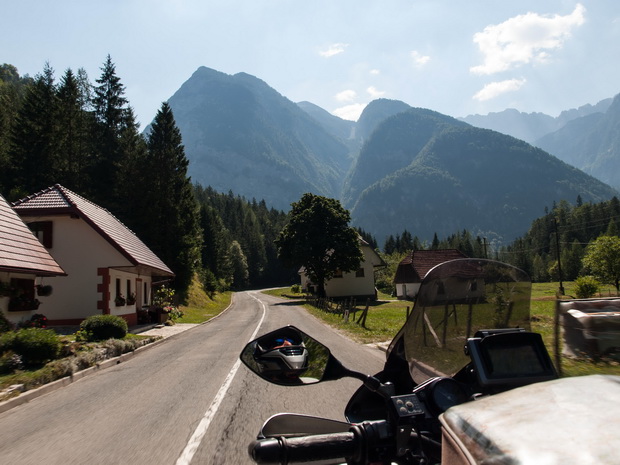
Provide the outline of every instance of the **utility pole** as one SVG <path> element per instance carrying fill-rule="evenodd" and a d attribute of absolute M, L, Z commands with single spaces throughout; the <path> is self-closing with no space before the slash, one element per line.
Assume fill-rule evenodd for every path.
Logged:
<path fill-rule="evenodd" d="M 557 220 L 555 217 L 553 218 L 556 240 L 556 251 L 558 264 L 559 280 L 559 291 L 560 295 L 565 295 L 563 284 L 563 279 L 561 266 L 560 253 L 559 237 L 558 230 Z"/>

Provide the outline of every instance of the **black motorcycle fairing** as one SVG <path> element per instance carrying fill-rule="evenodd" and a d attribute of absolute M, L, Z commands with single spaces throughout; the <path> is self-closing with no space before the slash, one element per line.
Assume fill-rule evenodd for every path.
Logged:
<path fill-rule="evenodd" d="M 373 376 L 383 383 L 392 383 L 395 395 L 411 393 L 415 385 L 409 373 L 409 369 L 408 364 L 404 356 L 404 342 L 402 338 L 402 333 L 398 333 L 401 337 L 397 336 L 394 338 L 387 352 L 386 362 L 382 371 Z M 364 386 L 360 386 L 350 399 L 345 409 L 345 418 L 352 423 L 360 422 L 366 420 L 387 420 L 387 413 L 385 407 L 385 398 L 381 395 L 375 392 L 370 391 Z"/>

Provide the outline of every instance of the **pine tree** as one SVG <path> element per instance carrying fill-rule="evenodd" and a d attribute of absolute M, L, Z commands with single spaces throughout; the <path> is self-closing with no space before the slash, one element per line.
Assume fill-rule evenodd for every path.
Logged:
<path fill-rule="evenodd" d="M 54 81 L 54 72 L 50 65 L 46 63 L 43 73 L 36 76 L 33 84 L 28 87 L 23 104 L 20 109 L 13 129 L 11 151 L 10 149 L 12 185 L 9 187 L 21 195 L 31 194 L 56 183 L 57 173 L 57 167 L 59 163 L 58 148 L 57 104 L 56 85 Z"/>
<path fill-rule="evenodd" d="M 200 208 L 200 226 L 203 232 L 203 239 L 201 251 L 201 258 L 202 266 L 211 272 L 217 279 L 225 279 L 225 266 L 226 254 L 231 241 L 228 238 L 228 233 L 220 217 L 212 206 L 203 203 Z"/>
<path fill-rule="evenodd" d="M 115 188 L 120 185 L 120 173 L 125 165 L 124 154 L 120 141 L 122 132 L 128 125 L 126 119 L 128 115 L 128 100 L 124 97 L 125 89 L 116 73 L 116 69 L 109 54 L 102 68 L 102 74 L 96 81 L 95 94 L 93 102 L 96 124 L 96 132 L 95 137 L 98 151 L 90 175 L 93 182 L 95 200 L 114 211 L 120 202 L 120 195 Z"/>
<path fill-rule="evenodd" d="M 233 241 L 229 247 L 228 256 L 228 263 L 227 267 L 229 271 L 232 288 L 238 290 L 244 289 L 248 284 L 248 280 L 249 276 L 247 259 L 240 245 L 237 241 Z"/>
<path fill-rule="evenodd" d="M 61 80 L 58 90 L 58 124 L 61 129 L 58 144 L 60 159 L 57 182 L 77 192 L 88 195 L 92 180 L 86 176 L 89 164 L 92 160 L 92 154 L 93 148 L 91 140 L 91 130 L 93 126 L 93 114 L 89 112 L 90 104 L 89 85 L 84 69 L 79 69 L 77 77 L 69 68 Z"/>
<path fill-rule="evenodd" d="M 12 130 L 24 97 L 27 87 L 32 84 L 32 80 L 29 76 L 20 77 L 17 69 L 12 65 L 4 64 L 0 66 L 0 164 L 3 168 L 0 172 L 0 191 L 9 196 L 9 191 L 14 185 L 12 162 L 10 155 Z"/>
<path fill-rule="evenodd" d="M 185 295 L 195 271 L 199 269 L 200 259 L 201 233 L 198 222 L 198 205 L 193 195 L 192 186 L 187 174 L 188 161 L 185 155 L 181 134 L 175 122 L 171 108 L 167 103 L 163 103 L 154 120 L 147 141 L 147 153 L 141 171 L 141 179 L 134 179 L 137 185 L 143 186 L 140 211 L 136 211 L 135 215 L 141 218 L 141 236 L 153 250 L 176 274 L 175 287 L 181 298 Z"/>

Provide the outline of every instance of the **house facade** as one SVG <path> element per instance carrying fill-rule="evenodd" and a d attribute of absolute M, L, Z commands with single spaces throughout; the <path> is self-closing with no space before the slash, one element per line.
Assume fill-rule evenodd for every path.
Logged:
<path fill-rule="evenodd" d="M 397 268 L 394 280 L 397 299 L 413 299 L 417 296 L 420 286 L 422 280 L 429 270 L 439 264 L 447 261 L 456 259 L 467 258 L 463 253 L 456 249 L 444 249 L 440 250 L 416 250 L 407 255 L 399 264 Z"/>
<path fill-rule="evenodd" d="M 66 276 L 65 272 L 37 239 L 4 198 L 0 194 L 0 310 L 11 323 L 18 324 L 31 319 L 34 314 L 43 312 L 45 307 L 40 308 L 42 301 L 46 299 L 41 294 L 47 294 L 51 289 L 43 285 L 45 280 L 58 276 Z"/>
<path fill-rule="evenodd" d="M 339 273 L 334 277 L 325 283 L 326 298 L 343 298 L 348 297 L 376 299 L 375 278 L 374 272 L 376 268 L 385 266 L 385 263 L 377 253 L 367 242 L 360 238 L 360 246 L 363 253 L 363 259 L 359 269 L 353 272 Z M 299 272 L 301 279 L 301 288 L 307 292 L 316 293 L 316 287 L 310 280 L 306 274 L 303 267 Z"/>
<path fill-rule="evenodd" d="M 131 325 L 137 323 L 139 310 L 151 303 L 153 283 L 172 279 L 174 274 L 136 235 L 108 211 L 60 185 L 56 185 L 14 203 L 13 207 L 67 274 L 64 278 L 49 277 L 45 279 L 54 289 L 53 293 L 44 300 L 44 312 L 50 325 L 75 325 L 94 314 L 109 314 L 121 316 Z"/>

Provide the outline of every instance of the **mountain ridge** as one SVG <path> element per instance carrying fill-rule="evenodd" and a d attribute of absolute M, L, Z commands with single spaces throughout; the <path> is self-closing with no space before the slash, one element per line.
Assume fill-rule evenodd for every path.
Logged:
<path fill-rule="evenodd" d="M 189 163 L 189 173 L 193 180 L 222 192 L 233 192 L 244 197 L 264 200 L 275 208 L 285 210 L 306 191 L 338 199 L 351 211 L 352 223 L 381 239 L 406 229 L 424 239 L 435 233 L 447 234 L 466 229 L 506 240 L 525 232 L 533 220 L 555 201 L 576 199 L 580 195 L 585 202 L 605 200 L 617 194 L 615 190 L 547 153 L 511 136 L 473 126 L 462 120 L 427 109 L 415 108 L 398 100 L 378 99 L 368 104 L 357 122 L 347 122 L 308 102 L 293 103 L 261 80 L 246 73 L 230 75 L 201 66 L 168 101 L 182 135 Z M 523 159 L 534 166 L 525 170 Z"/>

